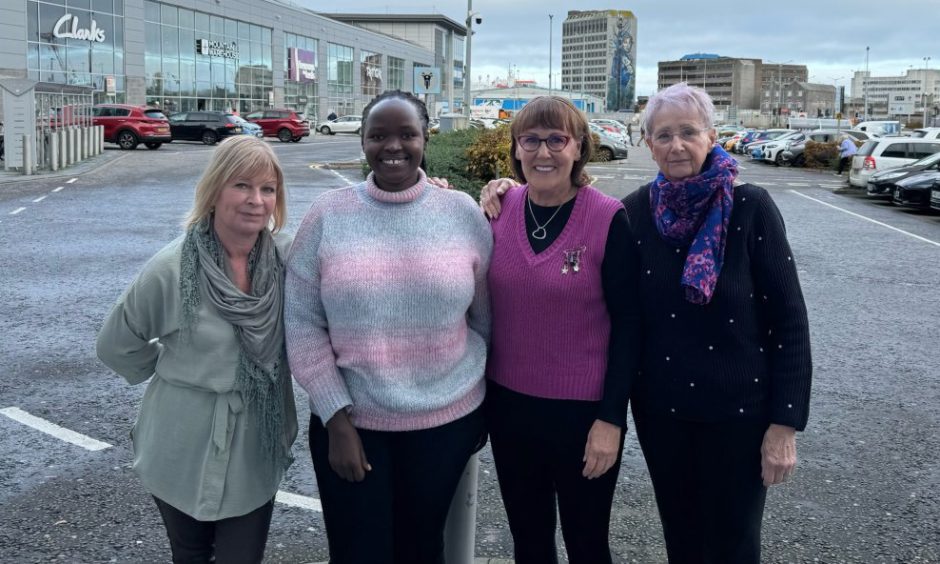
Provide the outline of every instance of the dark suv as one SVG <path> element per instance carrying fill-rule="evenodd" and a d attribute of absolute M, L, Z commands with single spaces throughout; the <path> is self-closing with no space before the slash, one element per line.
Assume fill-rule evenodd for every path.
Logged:
<path fill-rule="evenodd" d="M 119 104 L 98 104 L 92 108 L 93 122 L 94 126 L 103 126 L 105 142 L 118 144 L 122 150 L 134 150 L 142 141 L 148 149 L 158 149 L 163 143 L 171 141 L 170 127 L 167 118 L 160 109 L 142 106 Z"/>
<path fill-rule="evenodd" d="M 207 145 L 214 145 L 223 138 L 233 135 L 238 135 L 242 133 L 241 127 L 233 115 L 222 111 L 190 111 L 171 115 L 168 119 L 173 141 L 183 140 L 200 141 Z"/>
<path fill-rule="evenodd" d="M 299 142 L 302 138 L 310 135 L 309 123 L 303 113 L 288 109 L 266 109 L 248 114 L 243 118 L 262 127 L 263 134 L 267 137 L 276 137 L 282 142 Z"/>

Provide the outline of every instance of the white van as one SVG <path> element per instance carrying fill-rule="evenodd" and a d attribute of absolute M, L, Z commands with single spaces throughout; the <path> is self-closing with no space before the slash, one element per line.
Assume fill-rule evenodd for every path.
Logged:
<path fill-rule="evenodd" d="M 905 165 L 940 151 L 940 139 L 933 139 L 898 137 L 878 137 L 866 141 L 858 151 L 852 160 L 849 178 L 850 185 L 861 188 L 866 188 L 870 176 L 876 172 Z"/>
<path fill-rule="evenodd" d="M 866 121 L 858 123 L 852 130 L 865 132 L 872 136 L 879 137 L 900 135 L 901 127 L 900 121 L 894 121 Z"/>

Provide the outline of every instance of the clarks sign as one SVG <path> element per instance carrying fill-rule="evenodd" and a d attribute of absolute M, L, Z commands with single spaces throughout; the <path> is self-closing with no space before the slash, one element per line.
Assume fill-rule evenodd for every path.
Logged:
<path fill-rule="evenodd" d="M 105 30 L 97 27 L 97 22 L 92 18 L 90 28 L 79 28 L 79 22 L 77 17 L 67 13 L 57 21 L 53 30 L 53 36 L 59 38 L 68 38 L 98 42 L 104 42 L 106 38 L 105 35 Z"/>

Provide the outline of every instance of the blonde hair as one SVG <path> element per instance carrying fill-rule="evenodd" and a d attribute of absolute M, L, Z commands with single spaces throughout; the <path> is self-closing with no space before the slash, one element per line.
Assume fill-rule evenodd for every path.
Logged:
<path fill-rule="evenodd" d="M 286 198 L 283 173 L 277 157 L 268 144 L 259 138 L 243 135 L 229 137 L 223 141 L 214 152 L 209 163 L 196 186 L 194 204 L 185 221 L 185 227 L 191 227 L 210 215 L 220 192 L 231 179 L 236 177 L 251 176 L 259 173 L 272 172 L 276 177 L 276 203 L 272 218 L 271 232 L 276 232 L 283 227 L 286 221 Z"/>

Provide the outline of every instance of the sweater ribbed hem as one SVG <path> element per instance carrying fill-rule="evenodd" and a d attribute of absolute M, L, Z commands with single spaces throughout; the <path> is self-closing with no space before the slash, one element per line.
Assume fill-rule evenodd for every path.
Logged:
<path fill-rule="evenodd" d="M 427 429 L 441 426 L 466 416 L 482 405 L 485 394 L 485 383 L 482 378 L 468 393 L 454 402 L 437 410 L 422 412 L 408 413 L 384 411 L 371 406 L 367 409 L 354 406 L 350 414 L 350 420 L 356 428 L 380 431 L 411 431 Z"/>

